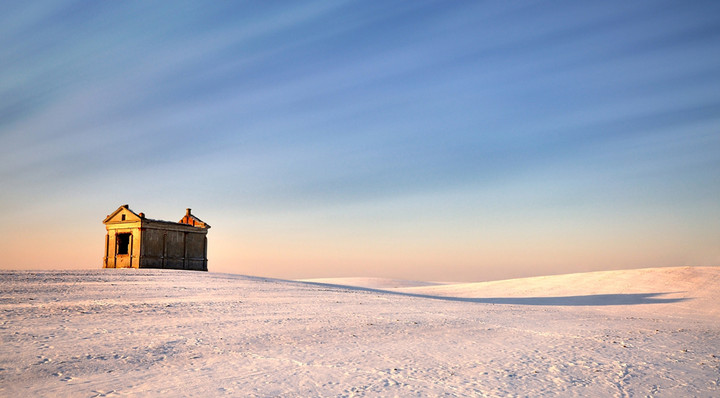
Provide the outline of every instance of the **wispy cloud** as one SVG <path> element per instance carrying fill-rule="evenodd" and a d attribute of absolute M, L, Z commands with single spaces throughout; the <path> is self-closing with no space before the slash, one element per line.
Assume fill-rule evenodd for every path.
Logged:
<path fill-rule="evenodd" d="M 542 203 L 568 203 L 568 196 L 583 202 L 596 194 L 628 212 L 659 196 L 668 198 L 665 211 L 706 203 L 705 197 L 719 192 L 720 143 L 716 137 L 720 121 L 720 6 L 714 2 L 556 3 L 527 2 L 521 3 L 308 1 L 294 4 L 264 3 L 22 3 L 0 5 L 0 177 L 6 187 L 0 195 L 1 204 L 25 214 L 59 198 L 69 203 L 91 191 L 97 201 L 126 202 L 127 187 L 107 181 L 151 187 L 158 192 L 211 201 L 226 209 L 239 205 L 270 214 L 280 209 L 299 211 L 338 206 L 353 207 L 455 192 L 478 193 L 477 206 L 486 205 L 482 193 L 537 196 L 536 180 L 547 181 Z M 184 191 L 179 186 L 201 186 L 202 190 Z"/>

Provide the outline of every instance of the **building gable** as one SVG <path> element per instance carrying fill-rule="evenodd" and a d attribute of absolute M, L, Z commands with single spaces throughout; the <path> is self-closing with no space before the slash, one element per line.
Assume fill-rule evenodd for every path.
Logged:
<path fill-rule="evenodd" d="M 128 204 L 121 206 L 115 211 L 106 217 L 106 218 L 103 222 L 104 224 L 113 223 L 138 222 L 142 220 L 142 217 L 138 214 L 129 209 Z"/>
<path fill-rule="evenodd" d="M 191 208 L 186 208 L 186 214 L 178 223 L 182 224 L 191 225 L 195 227 L 209 229 L 211 226 L 204 222 L 192 214 L 191 213 Z"/>

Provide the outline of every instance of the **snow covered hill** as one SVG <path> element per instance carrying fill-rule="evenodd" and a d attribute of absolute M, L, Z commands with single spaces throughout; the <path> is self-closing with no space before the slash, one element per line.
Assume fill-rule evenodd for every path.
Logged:
<path fill-rule="evenodd" d="M 720 267 L 684 267 L 587 273 L 469 284 L 439 284 L 370 278 L 287 281 L 225 274 L 154 270 L 98 270 L 94 271 L 0 272 L 0 396 L 363 396 L 720 396 Z"/>
<path fill-rule="evenodd" d="M 306 280 L 312 282 L 387 290 L 421 296 L 439 296 L 473 302 L 537 305 L 551 304 L 566 305 L 590 305 L 594 306 L 650 303 L 667 305 L 653 306 L 653 311 L 667 311 L 675 316 L 720 319 L 720 267 L 675 267 L 596 272 L 559 275 L 474 283 L 460 283 L 456 284 L 390 280 L 378 278 L 333 278 Z"/>

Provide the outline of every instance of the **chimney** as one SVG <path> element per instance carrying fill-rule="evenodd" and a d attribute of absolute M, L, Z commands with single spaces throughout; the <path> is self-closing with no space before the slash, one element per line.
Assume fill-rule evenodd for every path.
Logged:
<path fill-rule="evenodd" d="M 191 215 L 191 208 L 187 208 L 186 211 L 186 216 L 190 217 Z"/>

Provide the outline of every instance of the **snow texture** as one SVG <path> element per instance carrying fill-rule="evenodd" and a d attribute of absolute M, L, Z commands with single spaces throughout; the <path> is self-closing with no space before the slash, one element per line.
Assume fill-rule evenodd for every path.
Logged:
<path fill-rule="evenodd" d="M 224 274 L 163 270 L 98 270 L 94 271 L 0 272 L 0 396 L 332 396 L 588 396 L 603 397 L 652 396 L 663 397 L 720 397 L 720 267 L 685 267 L 601 272 L 468 284 L 434 284 L 364 278 L 288 281 Z"/>

